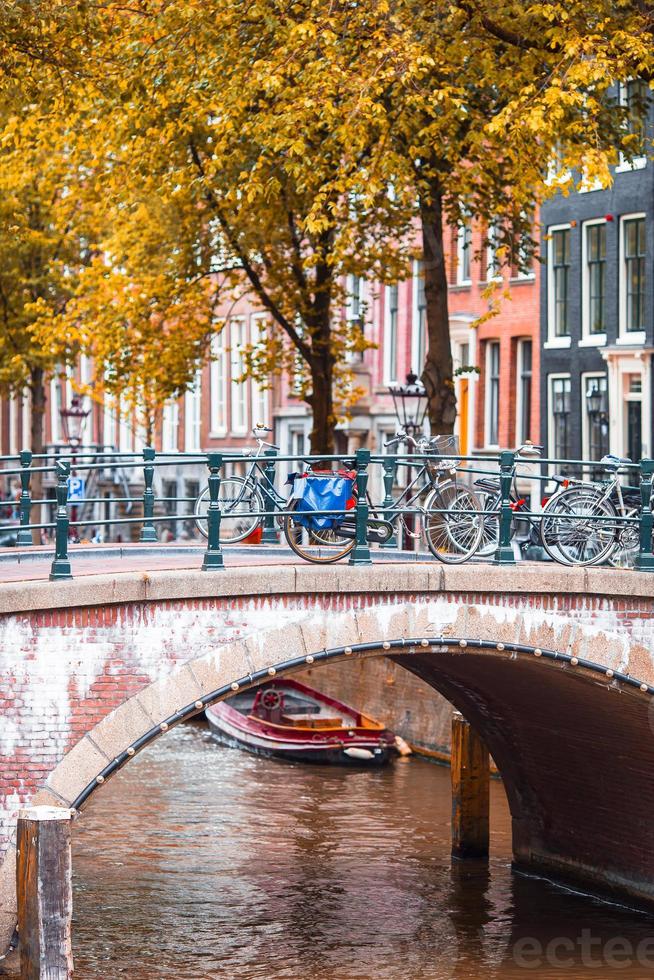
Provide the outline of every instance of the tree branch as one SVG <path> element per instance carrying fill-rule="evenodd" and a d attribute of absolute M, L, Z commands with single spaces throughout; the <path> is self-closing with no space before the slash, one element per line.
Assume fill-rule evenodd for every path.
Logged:
<path fill-rule="evenodd" d="M 228 223 L 223 213 L 218 200 L 206 181 L 206 173 L 197 148 L 192 140 L 188 143 L 191 155 L 202 181 L 205 199 L 217 216 L 221 227 L 229 243 L 242 265 L 243 269 L 264 306 L 272 315 L 289 337 L 304 359 L 310 364 L 312 351 L 310 346 L 304 340 L 296 328 L 287 318 L 268 294 L 257 271 L 244 252 Z"/>

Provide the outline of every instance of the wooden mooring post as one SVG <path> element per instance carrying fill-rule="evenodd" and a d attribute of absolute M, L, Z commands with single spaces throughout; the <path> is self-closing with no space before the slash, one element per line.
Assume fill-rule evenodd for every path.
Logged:
<path fill-rule="evenodd" d="M 459 858 L 487 858 L 489 849 L 489 754 L 481 739 L 465 718 L 460 713 L 455 711 L 452 718 L 451 749 L 452 821 L 452 854 Z"/>
<path fill-rule="evenodd" d="M 73 975 L 71 936 L 72 901 L 71 862 L 71 830 L 72 810 L 45 806 L 36 806 L 19 811 L 17 827 L 17 872 L 18 927 L 20 950 L 21 980 L 69 980 Z"/>

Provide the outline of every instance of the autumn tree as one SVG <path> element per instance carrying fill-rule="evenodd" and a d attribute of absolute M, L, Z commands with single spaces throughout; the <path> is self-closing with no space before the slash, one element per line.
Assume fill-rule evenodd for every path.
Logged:
<path fill-rule="evenodd" d="M 117 42 L 112 38 L 112 65 L 126 57 L 113 99 L 93 108 L 110 143 L 113 171 L 123 183 L 115 192 L 133 191 L 124 174 L 137 172 L 140 186 L 168 197 L 187 192 L 195 196 L 199 224 L 213 226 L 219 264 L 233 270 L 232 288 L 243 283 L 271 317 L 269 356 L 252 361 L 264 368 L 292 365 L 305 371 L 303 393 L 314 414 L 313 451 L 331 450 L 338 409 L 333 395 L 346 350 L 358 341 L 337 323 L 343 278 L 349 272 L 388 282 L 407 273 L 406 258 L 414 244 L 411 227 L 418 227 L 424 258 L 429 351 L 423 373 L 433 429 L 450 431 L 455 419 L 443 237 L 443 220 L 461 224 L 469 214 L 498 229 L 505 254 L 527 254 L 532 248 L 529 220 L 546 189 L 545 175 L 556 148 L 561 164 L 607 179 L 610 161 L 637 149 L 613 90 L 616 79 L 649 74 L 651 63 L 651 17 L 648 6 L 630 0 L 547 3 L 513 0 L 499 7 L 488 0 L 421 3 L 404 0 L 358 4 L 303 0 L 290 5 L 274 0 L 210 4 L 196 0 L 142 0 L 137 14 L 124 13 Z"/>
<path fill-rule="evenodd" d="M 61 145 L 56 127 L 48 128 L 49 140 L 42 138 L 51 106 L 29 102 L 29 95 L 21 86 L 13 101 L 4 105 L 0 119 L 0 312 L 2 326 L 0 333 L 0 390 L 6 395 L 29 393 L 31 408 L 30 446 L 34 453 L 43 453 L 46 381 L 75 356 L 74 344 L 62 332 L 53 344 L 44 346 L 38 335 L 40 321 L 61 315 L 74 291 L 80 266 L 85 260 L 85 245 L 76 229 L 78 202 L 69 192 L 75 177 Z"/>
<path fill-rule="evenodd" d="M 629 0 L 550 3 L 416 2 L 337 3 L 315 0 L 206 3 L 199 0 L 139 0 L 138 5 L 91 4 L 92 17 L 74 49 L 86 55 L 71 71 L 77 114 L 74 151 L 89 159 L 98 206 L 117 230 L 150 203 L 184 202 L 185 220 L 161 241 L 175 262 L 174 276 L 159 266 L 160 254 L 151 250 L 153 272 L 107 240 L 87 280 L 89 294 L 77 294 L 79 316 L 93 318 L 91 296 L 114 295 L 110 316 L 101 318 L 110 345 L 118 322 L 133 329 L 149 309 L 148 328 L 163 324 L 162 282 L 185 288 L 199 278 L 212 284 L 214 304 L 224 311 L 239 290 L 247 289 L 269 315 L 268 343 L 250 357 L 251 371 L 292 370 L 313 413 L 312 450 L 321 453 L 333 449 L 333 428 L 343 406 L 334 395 L 347 371 L 345 352 L 363 344 L 362 337 L 337 317 L 347 273 L 390 282 L 406 274 L 417 227 L 424 255 L 429 350 L 422 377 L 429 393 L 431 424 L 438 431 L 450 430 L 455 419 L 443 238 L 443 219 L 456 223 L 471 215 L 498 228 L 507 253 L 532 248 L 528 220 L 546 188 L 544 177 L 556 149 L 562 164 L 607 179 L 610 160 L 636 150 L 625 110 L 613 97 L 615 79 L 650 75 L 651 23 L 648 6 Z"/>
<path fill-rule="evenodd" d="M 531 226 L 535 210 L 543 196 L 561 187 L 561 182 L 547 184 L 548 168 L 556 161 L 560 173 L 576 171 L 588 180 L 609 181 L 609 165 L 617 161 L 620 150 L 627 157 L 642 150 L 628 115 L 645 111 L 645 103 L 624 107 L 617 100 L 616 81 L 631 76 L 649 76 L 652 65 L 652 16 L 648 6 L 626 0 L 552 3 L 513 1 L 499 5 L 486 0 L 417 4 L 400 0 L 376 19 L 374 60 L 361 68 L 367 77 L 361 83 L 376 113 L 387 112 L 386 137 L 406 162 L 405 180 L 412 179 L 416 189 L 416 210 L 423 244 L 428 346 L 422 378 L 429 394 L 429 412 L 433 430 L 451 432 L 456 410 L 452 377 L 443 222 L 459 225 L 473 218 L 492 228 L 507 261 L 516 264 L 529 259 L 534 249 Z"/>
<path fill-rule="evenodd" d="M 90 385 L 94 397 L 120 404 L 144 431 L 148 443 L 152 445 L 156 423 L 165 402 L 180 395 L 189 387 L 206 357 L 211 337 L 223 326 L 216 314 L 215 303 L 219 292 L 201 267 L 195 204 L 179 194 L 168 200 L 148 198 L 125 214 L 108 202 L 103 206 L 104 232 L 95 244 L 93 258 L 80 273 L 74 294 L 70 297 L 64 313 L 40 324 L 37 332 L 44 344 L 54 343 L 63 334 L 91 359 L 93 370 Z"/>
<path fill-rule="evenodd" d="M 289 10 L 273 0 L 243 5 L 232 0 L 220 6 L 197 1 L 141 4 L 138 18 L 124 14 L 124 64 L 113 90 L 100 87 L 81 98 L 79 141 L 99 156 L 95 172 L 100 202 L 115 201 L 116 221 L 140 207 L 143 201 L 192 201 L 197 251 L 189 251 L 186 226 L 174 246 L 181 277 L 191 282 L 199 273 L 211 280 L 215 303 L 223 312 L 245 291 L 269 314 L 266 343 L 249 352 L 249 370 L 260 377 L 283 370 L 298 379 L 300 394 L 312 408 L 312 451 L 330 452 L 338 416 L 347 408 L 347 352 L 366 346 L 359 328 L 338 315 L 344 299 L 344 279 L 349 273 L 382 279 L 397 278 L 404 270 L 412 242 L 398 229 L 407 230 L 411 212 L 409 188 L 390 188 L 386 174 L 369 167 L 375 142 L 368 131 L 352 123 L 351 76 L 356 73 L 357 45 L 341 45 L 338 32 L 324 32 L 323 10 L 303 3 Z M 114 66 L 121 46 L 112 38 Z M 338 61 L 342 70 L 325 70 Z M 182 260 L 187 260 L 185 277 L 181 273 Z"/>

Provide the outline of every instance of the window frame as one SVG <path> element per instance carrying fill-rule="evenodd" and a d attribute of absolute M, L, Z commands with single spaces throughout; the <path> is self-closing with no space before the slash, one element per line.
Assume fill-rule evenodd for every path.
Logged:
<path fill-rule="evenodd" d="M 384 295 L 384 320 L 383 343 L 383 373 L 385 386 L 398 383 L 400 373 L 399 368 L 399 283 L 392 285 L 386 285 Z M 391 296 L 394 289 L 396 293 L 395 320 L 392 319 Z M 390 357 L 394 351 L 394 358 Z"/>
<path fill-rule="evenodd" d="M 456 286 L 472 286 L 472 218 L 467 214 L 463 224 L 457 226 L 456 247 Z M 464 265 L 467 265 L 468 276 L 463 276 Z"/>
<path fill-rule="evenodd" d="M 184 415 L 184 446 L 185 452 L 201 451 L 202 427 L 202 369 L 199 369 L 196 373 L 192 387 L 185 392 Z"/>
<path fill-rule="evenodd" d="M 647 164 L 647 154 L 635 157 L 630 161 L 626 159 L 621 152 L 619 155 L 619 161 L 615 168 L 615 173 L 625 173 L 640 170 L 645 168 Z M 618 100 L 620 105 L 624 107 L 628 107 L 628 85 L 633 82 L 643 81 L 642 79 L 630 78 L 618 84 Z M 647 127 L 647 115 L 643 121 L 643 126 Z M 645 138 L 647 141 L 647 136 L 645 133 Z"/>
<path fill-rule="evenodd" d="M 605 346 L 607 342 L 606 321 L 607 309 L 606 275 L 608 267 L 608 230 L 606 218 L 602 217 L 587 220 L 583 222 L 581 227 L 582 235 L 582 336 L 578 346 L 584 347 Z M 588 228 L 601 225 L 605 225 L 604 290 L 604 332 L 590 333 L 590 273 L 588 239 Z"/>
<path fill-rule="evenodd" d="M 581 384 L 582 446 L 582 459 L 590 461 L 590 420 L 587 408 L 587 385 L 588 381 L 598 378 L 604 379 L 606 383 L 607 406 L 608 405 L 609 389 L 609 380 L 607 371 L 593 371 L 582 372 L 580 380 Z M 607 420 L 607 454 L 610 450 L 610 433 L 608 429 L 608 418 Z"/>
<path fill-rule="evenodd" d="M 499 409 L 500 399 L 501 357 L 501 347 L 500 340 L 491 338 L 485 342 L 484 361 L 485 374 L 484 397 L 484 448 L 493 449 L 499 448 L 499 429 L 500 413 Z M 497 349 L 497 401 L 496 405 L 497 413 L 495 422 L 496 430 L 496 441 L 492 441 L 491 422 L 493 382 L 496 376 L 491 374 L 491 367 L 492 351 Z"/>
<path fill-rule="evenodd" d="M 547 422 L 548 440 L 547 455 L 556 459 L 564 459 L 564 456 L 560 456 L 554 452 L 555 432 L 555 428 L 553 406 L 553 382 L 559 380 L 568 380 L 570 385 L 569 392 L 569 398 L 572 394 L 572 380 L 570 372 L 556 372 L 547 375 Z M 569 420 L 573 417 L 570 405 L 567 415 Z M 553 468 L 555 472 L 557 467 L 555 463 Z"/>
<path fill-rule="evenodd" d="M 547 339 L 544 344 L 545 349 L 570 348 L 572 341 L 571 334 L 556 335 L 555 331 L 556 321 L 555 298 L 554 253 L 554 236 L 556 232 L 568 231 L 570 235 L 570 263 L 568 268 L 572 269 L 572 226 L 570 222 L 549 226 L 547 231 Z M 568 287 L 571 280 L 568 279 Z"/>
<path fill-rule="evenodd" d="M 646 212 L 636 212 L 620 215 L 619 238 L 619 315 L 617 344 L 632 346 L 646 343 L 646 328 L 629 332 L 626 328 L 627 314 L 627 296 L 626 255 L 625 240 L 627 223 L 634 220 L 643 220 L 645 224 L 645 253 L 644 257 L 645 279 L 645 288 L 643 292 L 643 303 L 647 303 L 647 223 Z M 646 323 L 645 312 L 643 309 L 643 318 Z"/>
<path fill-rule="evenodd" d="M 253 378 L 251 382 L 251 391 L 250 395 L 254 422 L 267 425 L 269 418 L 270 410 L 269 397 L 270 389 L 265 387 Z M 265 345 L 265 325 L 269 323 L 268 313 L 263 312 L 251 314 L 250 321 L 250 334 L 252 348 Z"/>
<path fill-rule="evenodd" d="M 497 237 L 500 226 L 500 222 L 497 220 L 490 223 L 487 230 L 486 260 L 485 281 L 488 283 L 503 281 L 503 263 L 497 259 L 498 238 Z"/>
<path fill-rule="evenodd" d="M 162 453 L 171 452 L 177 452 L 179 448 L 179 402 L 177 398 L 170 398 L 164 404 L 162 410 L 161 439 Z"/>
<path fill-rule="evenodd" d="M 530 393 L 529 414 L 529 420 L 531 424 L 531 404 L 533 400 L 534 380 L 534 368 L 533 364 L 534 344 L 533 338 L 529 337 L 518 338 L 516 349 L 516 395 L 515 418 L 515 441 L 517 446 L 523 445 L 530 437 L 530 432 L 523 432 L 524 397 L 523 386 L 523 380 L 528 376 Z M 528 375 L 526 375 L 523 368 L 525 344 L 531 345 L 530 368 Z"/>
<path fill-rule="evenodd" d="M 228 381 L 227 370 L 228 366 L 226 336 L 227 327 L 225 326 L 212 338 L 211 345 L 210 378 L 210 438 L 226 436 L 228 430 Z"/>
<path fill-rule="evenodd" d="M 424 297 L 424 273 L 421 271 L 424 267 L 423 261 L 415 259 L 412 266 L 412 308 L 411 369 L 420 377 L 424 369 L 428 344 L 427 339 L 427 326 L 426 297 L 424 307 L 420 305 L 421 289 L 420 282 L 423 281 L 422 293 Z M 424 309 L 424 319 L 421 330 L 420 313 Z"/>
<path fill-rule="evenodd" d="M 236 380 L 244 374 L 246 366 L 244 351 L 248 344 L 248 329 L 247 318 L 243 315 L 237 315 L 229 319 L 230 380 L 230 392 L 231 432 L 240 435 L 245 435 L 249 432 L 248 393 L 248 387 L 245 381 L 240 382 Z"/>

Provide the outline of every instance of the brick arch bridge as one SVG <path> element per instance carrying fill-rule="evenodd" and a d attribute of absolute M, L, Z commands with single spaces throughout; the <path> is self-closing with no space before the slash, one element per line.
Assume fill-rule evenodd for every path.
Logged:
<path fill-rule="evenodd" d="M 89 577 L 67 583 L 6 585 L 0 600 L 0 947 L 9 939 L 15 923 L 13 824 L 17 807 L 27 801 L 82 809 L 110 776 L 156 738 L 209 703 L 271 675 L 371 657 L 389 657 L 439 691 L 463 713 L 483 736 L 503 777 L 512 815 L 515 861 L 522 866 L 637 899 L 654 900 L 654 769 L 652 620 L 654 581 L 645 574 L 526 566 L 519 569 L 404 565 L 357 568 L 232 568 L 220 574 L 166 572 Z"/>

